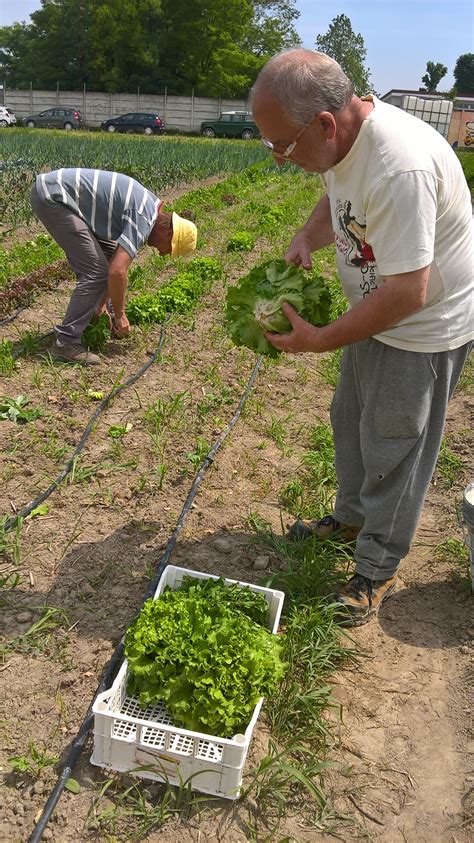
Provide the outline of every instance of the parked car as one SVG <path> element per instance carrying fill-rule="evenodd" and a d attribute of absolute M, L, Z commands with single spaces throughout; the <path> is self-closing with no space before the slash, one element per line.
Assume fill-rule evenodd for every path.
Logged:
<path fill-rule="evenodd" d="M 220 117 L 216 120 L 202 121 L 200 130 L 202 135 L 208 137 L 222 136 L 239 137 L 245 140 L 250 140 L 256 137 L 261 137 L 258 128 L 249 112 L 230 111 L 221 113 Z"/>
<path fill-rule="evenodd" d="M 17 121 L 15 116 L 13 112 L 9 109 L 0 105 L 0 127 L 6 127 L 12 125 L 16 125 Z"/>
<path fill-rule="evenodd" d="M 155 113 L 134 112 L 129 113 L 113 118 L 109 119 L 101 123 L 101 130 L 111 132 L 141 132 L 148 135 L 155 134 L 162 134 L 165 129 L 165 125 L 162 119 Z"/>
<path fill-rule="evenodd" d="M 43 111 L 39 113 L 30 115 L 22 120 L 23 125 L 29 128 L 43 127 L 52 128 L 62 128 L 66 130 L 78 129 L 84 127 L 84 121 L 81 112 L 75 108 L 71 107 L 57 107 Z"/>

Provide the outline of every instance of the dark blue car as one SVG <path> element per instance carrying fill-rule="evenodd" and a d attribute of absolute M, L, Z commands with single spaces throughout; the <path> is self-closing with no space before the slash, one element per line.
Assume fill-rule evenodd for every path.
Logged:
<path fill-rule="evenodd" d="M 101 130 L 111 132 L 137 132 L 149 135 L 156 134 L 163 134 L 165 127 L 163 120 L 155 113 L 131 112 L 102 122 L 101 126 Z"/>

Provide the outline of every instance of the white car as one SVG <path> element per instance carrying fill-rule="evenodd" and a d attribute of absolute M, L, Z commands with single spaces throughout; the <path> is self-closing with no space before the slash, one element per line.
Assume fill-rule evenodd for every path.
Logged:
<path fill-rule="evenodd" d="M 13 112 L 9 109 L 0 105 L 0 128 L 6 127 L 10 125 L 16 125 L 17 121 L 15 116 Z"/>

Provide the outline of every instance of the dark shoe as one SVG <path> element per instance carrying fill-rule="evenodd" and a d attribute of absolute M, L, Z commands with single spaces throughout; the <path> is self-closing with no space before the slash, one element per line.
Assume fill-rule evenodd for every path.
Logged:
<path fill-rule="evenodd" d="M 100 365 L 101 361 L 99 356 L 91 352 L 84 349 L 81 345 L 66 343 L 62 345 L 55 343 L 50 350 L 51 355 L 54 359 L 66 362 L 70 362 L 83 365 Z"/>
<path fill-rule="evenodd" d="M 331 515 L 328 515 L 319 520 L 309 521 L 304 521 L 299 519 L 291 525 L 285 537 L 291 541 L 301 541 L 315 536 L 324 537 L 337 533 L 344 540 L 348 542 L 355 540 L 361 528 L 353 525 L 342 524 Z"/>
<path fill-rule="evenodd" d="M 335 601 L 341 605 L 341 611 L 337 618 L 340 625 L 352 627 L 363 625 L 376 615 L 383 601 L 389 597 L 395 589 L 397 582 L 397 576 L 384 580 L 371 580 L 356 573 L 340 590 L 335 597 Z"/>

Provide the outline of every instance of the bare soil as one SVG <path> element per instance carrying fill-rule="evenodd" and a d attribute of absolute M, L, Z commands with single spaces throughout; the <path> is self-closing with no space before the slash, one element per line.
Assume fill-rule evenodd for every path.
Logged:
<path fill-rule="evenodd" d="M 12 647 L 1 670 L 3 693 L 1 764 L 5 794 L 0 812 L 0 839 L 12 843 L 26 840 L 55 780 L 54 768 L 46 767 L 37 780 L 11 772 L 8 758 L 27 753 L 28 742 L 64 757 L 92 698 L 103 669 L 142 598 L 191 485 L 194 469 L 189 457 L 200 438 L 212 443 L 230 420 L 254 364 L 254 356 L 231 347 L 222 330 L 222 287 L 217 285 L 193 320 L 176 321 L 168 330 L 163 358 L 101 416 L 86 446 L 79 468 L 92 468 L 88 476 L 78 470 L 75 483 L 63 484 L 48 500 L 49 513 L 26 522 L 21 541 L 21 583 L 6 595 L 2 616 L 3 638 L 10 642 L 38 620 L 41 606 L 59 608 L 66 618 L 50 636 L 26 653 Z M 340 671 L 333 679 L 336 706 L 328 715 L 332 725 L 331 768 L 324 780 L 329 802 L 319 831 L 290 806 L 278 832 L 250 837 L 246 822 L 259 814 L 258 804 L 209 801 L 209 809 L 200 815 L 178 816 L 142 839 L 167 843 L 217 841 L 374 839 L 388 843 L 469 843 L 473 775 L 469 771 L 469 726 L 468 675 L 473 656 L 469 590 L 455 560 L 436 561 L 435 546 L 446 538 L 461 538 L 455 510 L 466 477 L 460 475 L 453 488 L 445 490 L 439 477 L 430 490 L 412 551 L 403 564 L 399 589 L 374 622 L 351 633 L 361 655 L 357 664 Z M 206 475 L 170 562 L 251 582 L 261 578 L 253 563 L 264 551 L 253 543 L 247 518 L 255 512 L 280 532 L 289 515 L 279 509 L 280 488 L 296 475 L 311 427 L 320 419 L 327 421 L 332 391 L 319 374 L 316 358 L 299 354 L 263 369 L 244 414 Z M 147 336 L 109 344 L 105 364 L 94 372 L 52 365 L 38 356 L 22 361 L 16 372 L 1 385 L 7 395 L 25 394 L 46 413 L 35 422 L 21 427 L 1 422 L 1 512 L 13 514 L 35 497 L 60 472 L 94 407 L 87 389 L 108 391 L 117 378 L 124 379 L 141 366 L 160 338 L 156 327 Z M 92 840 L 127 840 L 123 831 L 93 830 L 87 817 L 106 773 L 90 765 L 90 740 L 73 775 L 81 785 L 80 794 L 64 793 L 44 838 L 65 843 Z M 42 294 L 36 304 L 0 334 L 13 339 L 17 330 L 39 325 L 46 332 L 64 311 L 69 289 L 66 285 Z M 449 408 L 448 427 L 454 451 L 467 463 L 473 445 L 468 432 L 472 404 L 466 392 L 457 392 Z M 153 442 L 145 413 L 148 404 L 183 392 L 184 411 L 171 419 L 159 450 Z M 247 765 L 251 766 L 266 753 L 268 734 L 264 718 L 257 727 Z M 111 424 L 133 424 L 120 446 L 107 434 Z M 270 553 L 268 570 L 277 570 L 283 562 Z M 284 428 L 284 442 L 275 440 L 275 420 Z M 156 468 L 167 465 L 162 489 Z M 66 445 L 66 453 L 58 456 L 52 445 Z"/>

